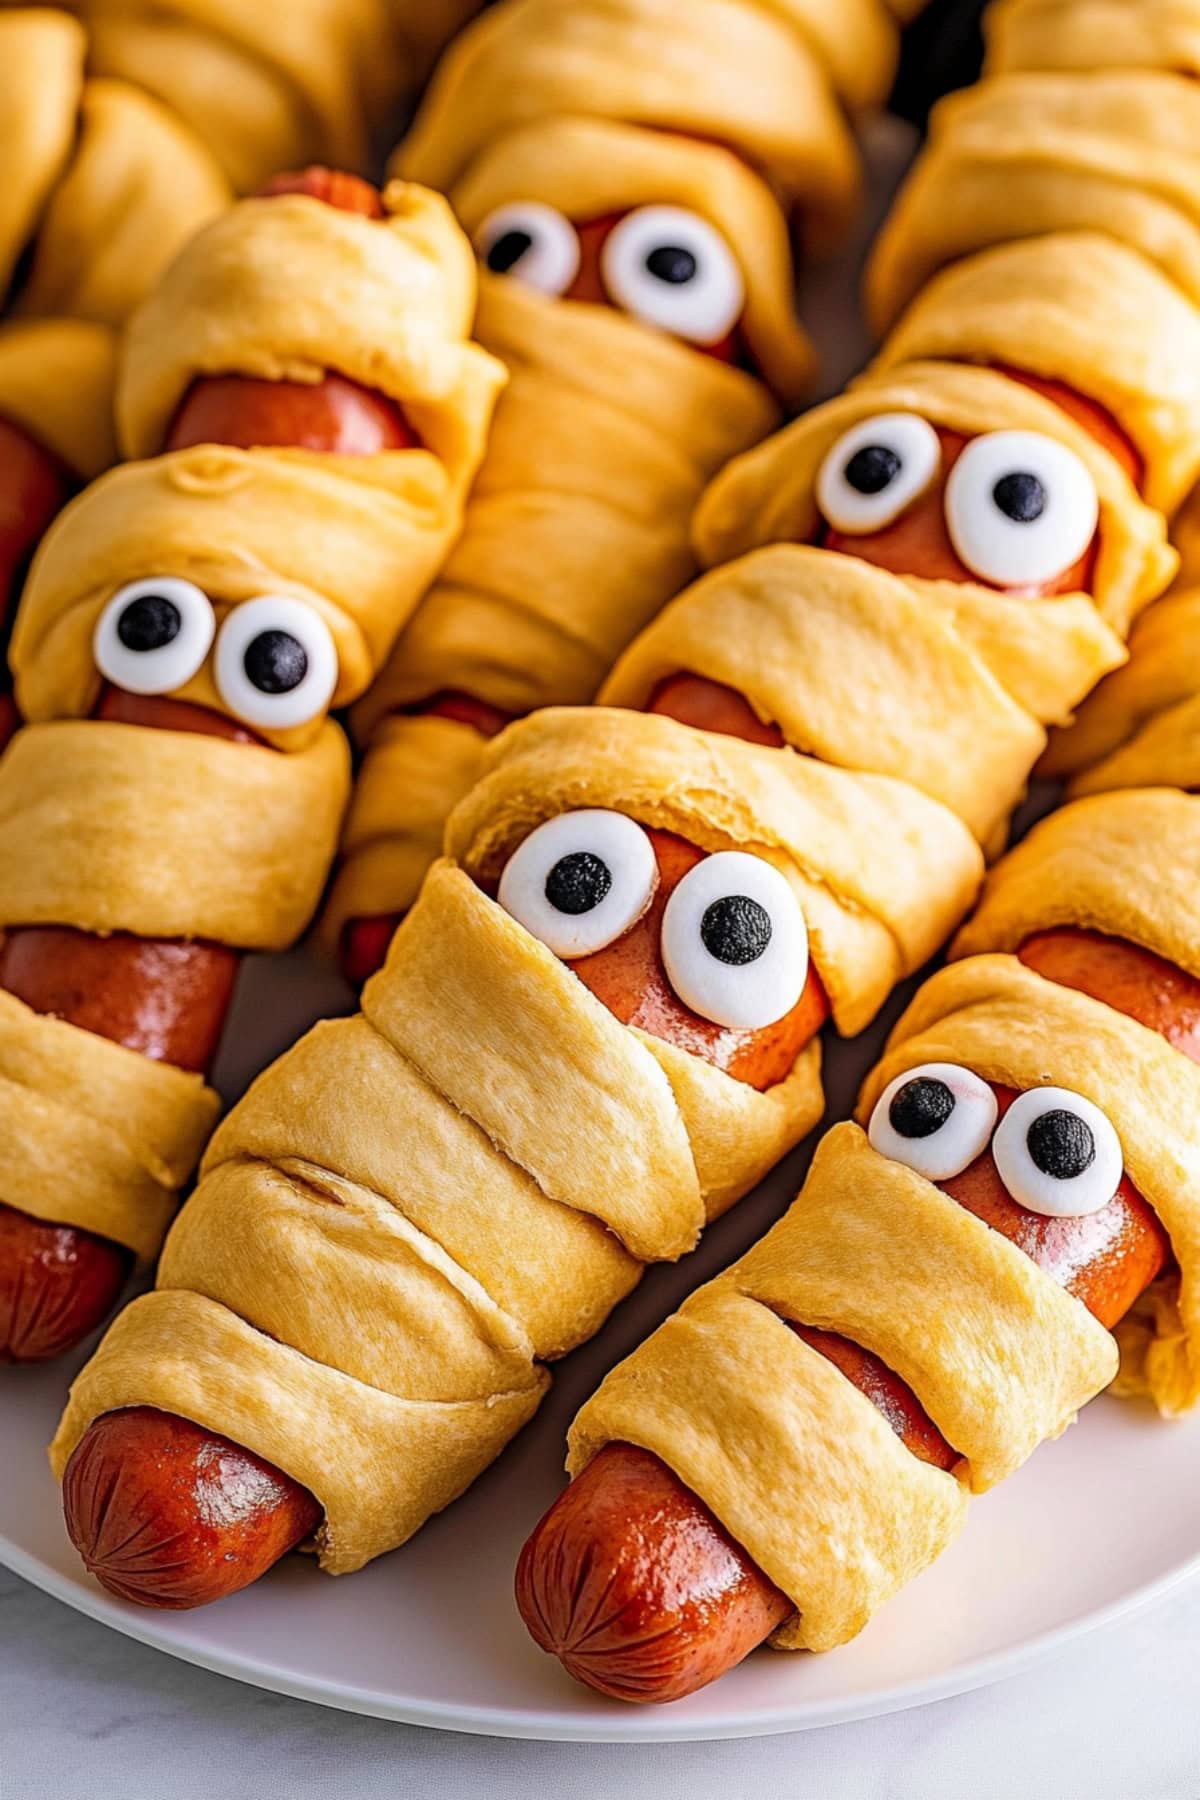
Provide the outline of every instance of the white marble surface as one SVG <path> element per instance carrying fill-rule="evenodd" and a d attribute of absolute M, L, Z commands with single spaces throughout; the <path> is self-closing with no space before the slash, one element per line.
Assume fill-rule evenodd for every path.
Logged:
<path fill-rule="evenodd" d="M 409 1795 L 425 1800 L 643 1800 L 808 1800 L 1193 1800 L 1200 1796 L 1200 1581 L 1038 1666 L 1033 1673 L 961 1698 L 887 1718 L 793 1736 L 739 1742 L 645 1747 L 527 1744 L 429 1732 L 337 1713 L 256 1690 L 189 1667 L 94 1624 L 0 1569 L 0 1797 L 4 1800 L 177 1800 L 360 1800 Z"/>

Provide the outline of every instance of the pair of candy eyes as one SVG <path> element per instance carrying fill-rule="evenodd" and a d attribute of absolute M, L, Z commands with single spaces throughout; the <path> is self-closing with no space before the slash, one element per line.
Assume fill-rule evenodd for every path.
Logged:
<path fill-rule="evenodd" d="M 117 687 L 139 695 L 166 695 L 186 685 L 204 665 L 215 640 L 214 681 L 220 696 L 232 714 L 251 726 L 284 730 L 305 724 L 327 709 L 338 680 L 338 657 L 332 634 L 322 618 L 306 604 L 289 596 L 261 596 L 231 608 L 218 632 L 214 607 L 206 594 L 189 581 L 173 577 L 152 577 L 123 586 L 110 600 L 98 620 L 93 639 L 94 660 L 101 674 Z"/>
<path fill-rule="evenodd" d="M 1100 1211 L 1113 1200 L 1124 1174 L 1124 1158 L 1117 1132 L 1103 1110 L 1081 1095 L 1056 1087 L 1034 1088 L 1020 1094 L 997 1124 L 999 1109 L 993 1089 L 974 1072 L 955 1064 L 931 1063 L 907 1071 L 890 1082 L 873 1109 L 867 1134 L 877 1152 L 909 1167 L 936 1184 L 960 1174 L 990 1146 L 997 1171 L 1010 1197 L 1028 1210 L 1048 1217 L 1077 1217 Z"/>
<path fill-rule="evenodd" d="M 981 580 L 1007 587 L 1038 585 L 1060 576 L 1083 556 L 1092 542 L 1100 516 L 1096 484 L 1082 460 L 1063 443 L 1032 431 L 1002 429 L 973 438 L 966 445 L 946 476 L 944 503 L 946 529 L 960 561 Z M 933 425 L 916 414 L 892 413 L 864 420 L 843 435 L 826 455 L 818 473 L 816 496 L 820 513 L 835 530 L 848 535 L 867 535 L 887 528 L 932 485 L 942 466 L 941 444 Z"/>
<path fill-rule="evenodd" d="M 783 874 L 760 858 L 743 852 L 716 852 L 695 865 L 674 888 L 662 913 L 661 954 L 669 983 L 682 1003 L 707 1021 L 732 1029 L 758 1029 L 776 1022 L 797 1004 L 805 988 L 808 966 L 807 932 L 800 907 Z M 498 899 L 506 911 L 561 959 L 571 961 L 600 952 L 626 933 L 649 908 L 658 883 L 658 861 L 646 831 L 626 815 L 603 809 L 582 809 L 547 820 L 528 836 L 508 860 L 499 882 Z"/>
<path fill-rule="evenodd" d="M 627 214 L 604 239 L 600 254 L 600 273 L 609 298 L 645 323 L 701 346 L 711 346 L 727 338 L 737 323 L 745 306 L 745 286 L 741 268 L 724 238 L 707 220 L 685 209 L 666 205 L 644 207 Z M 476 234 L 476 248 L 493 273 L 509 275 L 551 298 L 568 292 L 580 270 L 583 252 L 574 224 L 554 208 L 530 200 L 502 206 L 487 217 Z"/>

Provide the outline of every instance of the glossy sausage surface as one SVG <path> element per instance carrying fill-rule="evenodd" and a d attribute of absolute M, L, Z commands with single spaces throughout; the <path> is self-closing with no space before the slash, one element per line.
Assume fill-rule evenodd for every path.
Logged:
<path fill-rule="evenodd" d="M 516 1577 L 517 1606 L 538 1645 L 558 1657 L 571 1674 L 602 1692 L 625 1700 L 665 1702 L 689 1693 L 736 1665 L 789 1611 L 775 1586 L 671 1471 L 641 1448 L 618 1444 L 607 1446 L 553 1504 L 521 1551 Z M 1002 1184 L 989 1148 L 959 1176 L 940 1184 L 945 1192 L 1018 1246 L 1108 1326 L 1115 1324 L 1171 1258 L 1169 1240 L 1153 1212 L 1126 1177 L 1112 1202 L 1097 1213 L 1076 1219 L 1049 1219 L 1017 1205 Z M 1021 946 L 1021 960 L 1049 979 L 1090 994 L 1152 1027 L 1195 1058 L 1200 1037 L 1200 982 L 1135 946 L 1093 933 L 1065 929 L 1039 933 Z M 958 1459 L 908 1387 L 878 1359 L 844 1339 L 789 1322 L 792 1329 L 829 1359 L 877 1406 L 912 1454 L 945 1470 Z M 594 1593 L 608 1594 L 599 1638 L 591 1622 L 590 1602 Z M 697 1569 L 697 1545 L 715 1530 L 718 1544 Z M 654 1603 L 664 1596 L 647 1631 L 643 1578 Z M 995 1089 L 1002 1113 L 1015 1096 L 1012 1090 Z"/>

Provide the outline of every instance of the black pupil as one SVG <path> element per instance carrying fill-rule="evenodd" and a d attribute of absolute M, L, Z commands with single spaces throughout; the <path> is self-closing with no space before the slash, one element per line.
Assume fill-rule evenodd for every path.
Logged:
<path fill-rule="evenodd" d="M 757 960 L 767 949 L 772 937 L 772 924 L 767 910 L 752 898 L 742 895 L 729 895 L 714 901 L 706 910 L 701 921 L 700 934 L 704 946 L 716 960 L 730 966 L 744 966 Z"/>
<path fill-rule="evenodd" d="M 1029 1127 L 1026 1140 L 1031 1159 L 1039 1170 L 1053 1179 L 1067 1181 L 1082 1175 L 1094 1161 L 1096 1150 L 1094 1134 L 1088 1124 L 1076 1114 L 1062 1109 L 1052 1109 L 1040 1115 Z"/>
<path fill-rule="evenodd" d="M 163 648 L 175 639 L 182 628 L 182 616 L 177 606 L 163 595 L 146 595 L 132 601 L 123 609 L 117 624 L 117 634 L 123 646 L 132 652 L 143 653 Z"/>
<path fill-rule="evenodd" d="M 885 445 L 868 445 L 859 449 L 847 462 L 844 473 L 847 484 L 862 495 L 878 494 L 888 487 L 901 470 L 902 460 L 896 451 Z"/>
<path fill-rule="evenodd" d="M 601 903 L 612 887 L 612 875 L 608 866 L 600 857 L 589 851 L 578 851 L 560 858 L 550 870 L 545 883 L 545 897 L 557 911 L 570 916 L 579 916 L 592 910 Z"/>
<path fill-rule="evenodd" d="M 993 489 L 993 499 L 999 510 L 1016 523 L 1033 523 L 1041 517 L 1047 504 L 1047 495 L 1044 485 L 1036 475 L 1026 471 L 1016 471 L 999 478 Z"/>
<path fill-rule="evenodd" d="M 246 676 L 254 687 L 265 694 L 278 694 L 293 691 L 304 679 L 308 670 L 308 658 L 303 646 L 293 635 L 281 630 L 269 630 L 259 634 L 248 645 L 243 659 Z"/>
<path fill-rule="evenodd" d="M 513 228 L 503 233 L 487 251 L 486 260 L 487 267 L 494 273 L 503 274 L 510 272 L 533 247 L 534 241 L 532 234 L 526 230 Z"/>
<path fill-rule="evenodd" d="M 944 1126 L 955 1109 L 956 1101 L 952 1090 L 945 1082 L 933 1077 L 917 1077 L 903 1086 L 895 1095 L 889 1108 L 889 1121 L 898 1134 L 908 1140 L 929 1138 Z"/>
<path fill-rule="evenodd" d="M 691 251 L 680 245 L 662 245 L 653 250 L 645 257 L 645 266 L 649 273 L 662 282 L 677 286 L 685 285 L 695 278 L 698 268 L 697 258 Z"/>

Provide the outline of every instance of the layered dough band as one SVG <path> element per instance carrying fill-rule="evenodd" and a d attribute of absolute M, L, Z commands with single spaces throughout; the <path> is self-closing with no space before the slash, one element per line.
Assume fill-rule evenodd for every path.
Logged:
<path fill-rule="evenodd" d="M 1059 1434 L 1118 1371 L 1117 1343 L 1087 1310 L 1019 1250 L 917 1173 L 871 1150 L 862 1127 L 846 1122 L 823 1140 L 804 1188 L 784 1219 L 741 1260 L 698 1294 L 603 1382 L 571 1427 L 568 1468 L 576 1475 L 607 1441 L 641 1444 L 669 1464 L 797 1607 L 772 1641 L 780 1648 L 828 1649 L 854 1636 L 882 1603 L 945 1549 L 961 1522 L 967 1493 L 983 1491 L 1018 1468 L 1040 1443 Z M 1105 1110 L 1119 1133 L 1129 1175 L 1168 1230 L 1183 1273 L 1118 1330 L 1125 1391 L 1151 1391 L 1165 1411 L 1182 1410 L 1200 1395 L 1192 1349 L 1197 1321 L 1194 1285 L 1200 1238 L 1200 1070 L 1156 1034 L 1099 1002 L 1042 979 L 1009 955 L 987 953 L 940 971 L 918 992 L 863 1090 L 858 1113 L 863 1126 L 888 1082 L 931 1061 L 958 1063 L 994 1083 L 1027 1090 L 1052 1082 L 1084 1095 Z M 817 1353 L 780 1327 L 780 1318 L 840 1334 L 877 1355 L 902 1378 L 962 1460 L 946 1475 L 912 1456 L 873 1405 Z M 1042 873 L 1047 905 L 1028 882 L 1020 926 L 993 933 L 988 902 L 960 941 L 963 950 L 1070 915 L 1052 858 Z M 991 878 L 998 895 L 1027 852 L 1026 845 Z M 1085 873 L 1077 917 L 1094 923 Z M 1085 846 L 1094 821 L 1080 821 L 1077 842 Z M 1167 923 L 1155 941 L 1173 940 Z"/>
<path fill-rule="evenodd" d="M 957 629 L 973 642 L 1002 686 L 1041 723 L 1062 722 L 1102 675 L 1126 660 L 1123 640 L 1135 615 L 1166 586 L 1177 564 L 1161 513 L 1144 503 L 1117 462 L 1072 418 L 1033 390 L 992 369 L 947 362 L 916 362 L 869 371 L 841 396 L 809 412 L 773 438 L 731 464 L 708 488 L 695 519 L 694 539 L 701 562 L 710 567 L 770 544 L 812 542 L 821 528 L 815 489 L 821 462 L 840 436 L 857 422 L 889 411 L 914 412 L 936 425 L 970 436 L 1004 428 L 1037 431 L 1069 445 L 1093 473 L 1100 501 L 1099 539 L 1092 593 L 1029 601 L 970 584 L 903 579 L 953 614 Z"/>
<path fill-rule="evenodd" d="M 396 0 L 293 0 L 284 21 L 272 6 L 244 6 L 236 0 L 80 0 L 76 7 L 89 32 L 89 66 L 99 74 L 117 76 L 155 96 L 211 146 L 238 192 L 249 192 L 277 171 L 317 160 L 348 168 L 366 167 L 372 130 L 381 123 L 403 85 L 402 39 L 393 16 Z"/>
<path fill-rule="evenodd" d="M 1200 76 L 1200 9 L 1194 0 L 993 0 L 985 16 L 988 69 L 1089 71 L 1101 68 L 1152 68 Z"/>
<path fill-rule="evenodd" d="M 24 315 L 77 317 L 117 327 L 191 234 L 228 204 L 231 190 L 204 142 L 157 101 L 124 82 L 84 77 L 89 43 L 83 27 L 67 14 L 39 8 L 0 12 L 0 97 L 5 123 L 0 155 L 0 294 L 18 284 L 10 299 Z"/>
<path fill-rule="evenodd" d="M 534 1410 L 547 1381 L 542 1363 L 584 1340 L 635 1283 L 645 1260 L 677 1257 L 817 1120 L 822 1106 L 819 1044 L 808 1045 L 785 1080 L 762 1093 L 661 1040 L 620 1024 L 574 974 L 488 897 L 506 857 L 540 821 L 573 806 L 608 806 L 709 849 L 744 848 L 770 859 L 795 888 L 806 911 L 814 959 L 840 1022 L 852 1029 L 876 1008 L 896 978 L 926 958 L 972 892 L 979 852 L 954 816 L 891 780 L 828 769 L 794 754 L 709 737 L 667 719 L 599 709 L 548 711 L 510 729 L 486 751 L 484 779 L 450 821 L 446 858 L 436 864 L 355 1018 L 320 1026 L 263 1076 L 213 1137 L 198 1188 L 168 1238 L 156 1291 L 126 1310 L 75 1387 L 52 1454 L 58 1470 L 97 1413 L 137 1402 L 159 1405 L 233 1437 L 310 1486 L 327 1512 L 318 1546 L 325 1567 L 340 1573 L 391 1547 L 462 1490 Z"/>
<path fill-rule="evenodd" d="M 112 409 L 118 347 L 114 332 L 102 323 L 73 319 L 20 320 L 0 326 L 0 418 L 18 427 L 53 454 L 77 479 L 92 480 L 108 468 L 117 457 Z"/>
<path fill-rule="evenodd" d="M 401 172 L 452 192 L 487 146 L 534 119 L 596 115 L 730 145 L 770 178 L 788 204 L 797 207 L 806 237 L 824 238 L 846 225 L 858 201 L 858 161 L 840 103 L 878 105 L 886 94 L 894 67 L 896 27 L 877 0 L 859 0 L 833 9 L 821 0 L 711 0 L 703 7 L 682 8 L 667 0 L 506 0 L 462 34 L 444 59 L 400 158 Z"/>
<path fill-rule="evenodd" d="M 548 302 L 514 281 L 483 275 L 476 332 L 511 371 L 459 542 L 439 580 L 404 631 L 384 672 L 354 714 L 355 735 L 371 744 L 354 799 L 340 871 L 325 924 L 332 936 L 351 915 L 405 911 L 440 843 L 443 822 L 478 772 L 483 745 L 478 735 L 436 720 L 393 715 L 446 689 L 459 689 L 517 715 L 547 705 L 589 701 L 626 642 L 694 572 L 687 527 L 705 483 L 729 457 L 759 440 L 779 419 L 775 405 L 759 382 L 604 307 Z"/>

